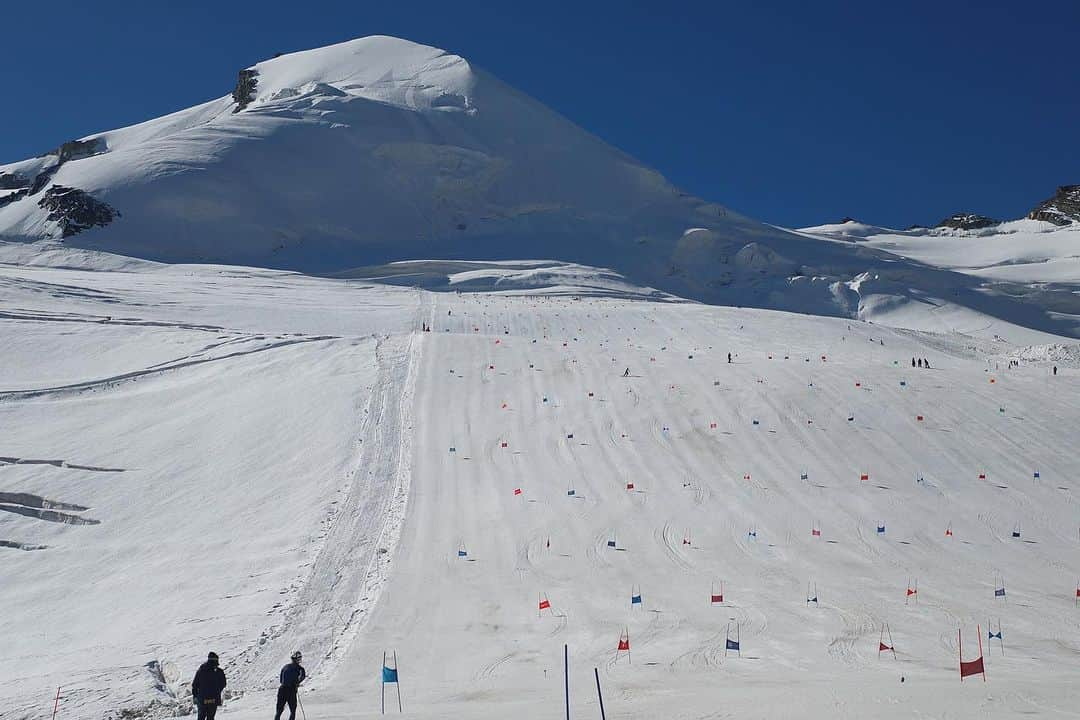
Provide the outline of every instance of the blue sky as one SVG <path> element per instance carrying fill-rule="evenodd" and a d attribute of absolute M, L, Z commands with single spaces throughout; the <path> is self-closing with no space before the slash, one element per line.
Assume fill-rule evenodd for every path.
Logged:
<path fill-rule="evenodd" d="M 846 215 L 891 227 L 933 222 L 961 209 L 1004 218 L 1020 216 L 1061 184 L 1080 182 L 1080 2 L 830 2 L 478 3 L 459 0 L 396 2 L 143 2 L 5 2 L 0 33 L 0 163 L 39 154 L 69 139 L 155 117 L 230 92 L 237 70 L 273 55 L 372 34 L 397 35 L 458 53 L 658 170 L 685 190 L 770 222 L 792 227 L 836 220 Z"/>

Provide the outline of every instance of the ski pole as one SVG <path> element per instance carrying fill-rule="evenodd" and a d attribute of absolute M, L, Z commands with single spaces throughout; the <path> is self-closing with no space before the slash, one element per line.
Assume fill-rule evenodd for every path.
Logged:
<path fill-rule="evenodd" d="M 297 688 L 297 697 L 298 703 L 300 707 L 303 719 L 306 720 L 306 713 L 304 710 L 301 698 L 300 697 L 299 688 Z"/>

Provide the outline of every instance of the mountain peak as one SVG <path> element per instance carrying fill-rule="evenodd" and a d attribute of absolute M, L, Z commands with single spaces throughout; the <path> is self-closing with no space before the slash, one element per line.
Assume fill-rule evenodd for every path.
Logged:
<path fill-rule="evenodd" d="M 281 55 L 241 71 L 238 86 L 242 99 L 238 97 L 239 109 L 315 93 L 358 97 L 418 111 L 471 110 L 470 98 L 475 82 L 474 72 L 464 59 L 441 49 L 394 37 L 375 35 L 313 49 Z"/>

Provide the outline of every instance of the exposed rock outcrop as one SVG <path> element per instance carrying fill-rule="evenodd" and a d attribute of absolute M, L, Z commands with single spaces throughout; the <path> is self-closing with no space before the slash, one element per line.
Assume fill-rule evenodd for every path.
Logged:
<path fill-rule="evenodd" d="M 82 190 L 55 185 L 47 190 L 37 205 L 49 211 L 47 219 L 58 223 L 62 233 L 62 237 L 66 238 L 94 226 L 106 226 L 121 214 L 107 204 L 94 198 Z"/>
<path fill-rule="evenodd" d="M 1061 226 L 1069 225 L 1075 222 L 1080 222 L 1080 185 L 1067 185 L 1058 187 L 1056 194 L 1051 198 L 1042 202 L 1027 215 L 1030 219 L 1046 221 Z"/>
<path fill-rule="evenodd" d="M 938 227 L 946 227 L 965 230 L 985 228 L 1000 224 L 1000 221 L 981 215 L 970 213 L 956 213 L 944 219 L 935 226 Z"/>
<path fill-rule="evenodd" d="M 56 149 L 49 151 L 49 154 L 58 156 L 59 160 L 59 164 L 72 160 L 76 160 L 107 152 L 107 146 L 103 138 L 92 138 L 87 140 L 72 140 L 64 143 Z"/>
<path fill-rule="evenodd" d="M 238 79 L 233 91 L 232 96 L 237 105 L 233 112 L 238 112 L 246 108 L 254 99 L 256 90 L 258 83 L 258 71 L 249 68 L 240 70 L 238 74 Z"/>
<path fill-rule="evenodd" d="M 0 208 L 30 196 L 35 195 L 45 189 L 56 173 L 66 162 L 89 157 L 107 152 L 107 145 L 103 138 L 93 138 L 86 140 L 70 140 L 40 157 L 57 156 L 57 161 L 32 177 L 27 177 L 17 173 L 0 173 L 0 189 L 15 190 L 17 191 L 0 196 Z M 65 237 L 85 228 L 72 229 L 69 233 L 65 225 Z M 40 207 L 46 207 L 44 199 L 38 203 Z"/>
<path fill-rule="evenodd" d="M 29 189 L 20 189 L 15 192 L 0 196 L 0 208 L 19 200 L 29 194 Z"/>
<path fill-rule="evenodd" d="M 29 187 L 31 183 L 30 179 L 23 176 L 17 173 L 0 173 L 0 189 L 20 189 Z"/>
<path fill-rule="evenodd" d="M 15 192 L 11 192 L 0 195 L 0 207 L 3 207 L 22 198 L 29 194 L 30 179 L 17 173 L 0 173 L 0 190 L 15 190 Z"/>

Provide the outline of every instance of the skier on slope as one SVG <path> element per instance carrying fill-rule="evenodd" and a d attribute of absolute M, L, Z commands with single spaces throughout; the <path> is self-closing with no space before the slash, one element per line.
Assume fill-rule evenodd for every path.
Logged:
<path fill-rule="evenodd" d="M 302 656 L 301 651 L 295 651 L 291 657 L 291 662 L 283 667 L 280 673 L 280 684 L 277 696 L 275 720 L 280 720 L 283 709 L 288 704 L 290 712 L 289 720 L 295 720 L 295 715 L 298 698 L 298 688 L 306 677 L 306 672 L 301 664 Z"/>
<path fill-rule="evenodd" d="M 218 664 L 219 658 L 215 652 L 209 652 L 207 661 L 200 666 L 193 679 L 191 688 L 193 700 L 196 705 L 198 714 L 198 720 L 214 720 L 217 709 L 222 703 L 221 695 L 227 683 L 225 675 Z"/>
<path fill-rule="evenodd" d="M 630 377 L 630 369 L 627 367 L 624 372 L 623 377 Z"/>

